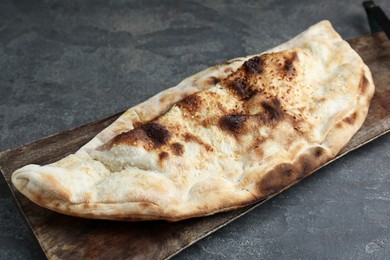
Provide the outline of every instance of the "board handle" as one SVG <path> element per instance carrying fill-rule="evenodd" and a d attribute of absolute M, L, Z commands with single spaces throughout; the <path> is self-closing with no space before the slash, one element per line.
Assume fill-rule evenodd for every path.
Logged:
<path fill-rule="evenodd" d="M 375 33 L 379 32 L 384 31 L 388 39 L 390 39 L 390 21 L 389 19 L 380 7 L 376 5 L 373 1 L 364 1 L 362 4 L 365 9 L 371 31 L 371 33 Z"/>

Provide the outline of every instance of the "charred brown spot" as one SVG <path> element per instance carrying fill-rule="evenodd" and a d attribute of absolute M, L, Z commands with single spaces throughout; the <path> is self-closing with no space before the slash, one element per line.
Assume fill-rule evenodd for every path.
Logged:
<path fill-rule="evenodd" d="M 160 152 L 158 156 L 159 156 L 159 161 L 162 161 L 168 158 L 169 157 L 169 153 L 164 151 L 162 152 Z"/>
<path fill-rule="evenodd" d="M 121 134 L 117 136 L 112 140 L 107 148 L 111 148 L 113 145 L 122 143 L 130 145 L 137 145 L 140 141 L 143 146 L 147 149 L 159 147 L 167 143 L 171 136 L 171 133 L 163 126 L 155 122 L 149 122 L 131 130 L 127 132 Z"/>
<path fill-rule="evenodd" d="M 295 68 L 293 63 L 291 62 L 293 61 L 287 60 L 284 66 L 284 70 L 286 73 L 286 75 L 294 75 L 296 69 Z"/>
<path fill-rule="evenodd" d="M 285 63 L 283 69 L 285 73 L 285 75 L 289 77 L 290 76 L 295 76 L 296 74 L 296 69 L 294 65 L 295 59 L 296 61 L 298 57 L 296 52 L 293 52 L 291 56 L 285 58 Z"/>
<path fill-rule="evenodd" d="M 206 143 L 200 138 L 194 135 L 189 133 L 185 133 L 184 135 L 183 133 L 184 140 L 187 142 L 192 142 L 197 143 L 203 146 L 209 152 L 214 150 L 212 146 Z"/>
<path fill-rule="evenodd" d="M 242 115 L 227 115 L 220 118 L 218 124 L 219 122 L 219 127 L 223 130 L 231 133 L 236 135 L 242 132 L 245 121 L 247 117 L 248 116 Z"/>
<path fill-rule="evenodd" d="M 363 75 L 362 75 L 360 83 L 359 88 L 362 94 L 365 94 L 368 88 L 369 82 L 367 78 L 363 72 Z"/>
<path fill-rule="evenodd" d="M 213 86 L 220 82 L 220 79 L 216 77 L 212 76 L 208 78 L 207 83 L 209 85 L 213 85 Z"/>
<path fill-rule="evenodd" d="M 178 104 L 179 107 L 185 109 L 191 113 L 194 113 L 200 106 L 202 102 L 201 98 L 196 94 L 192 94 L 181 100 Z"/>
<path fill-rule="evenodd" d="M 148 123 L 141 126 L 140 127 L 146 134 L 150 140 L 154 143 L 155 147 L 158 147 L 167 143 L 171 136 L 171 133 L 163 126 L 155 122 L 150 122 L 152 123 Z"/>
<path fill-rule="evenodd" d="M 246 72 L 251 73 L 262 73 L 264 70 L 263 65 L 264 67 L 264 61 L 261 56 L 256 56 L 244 62 L 243 66 Z"/>
<path fill-rule="evenodd" d="M 264 114 L 267 116 L 263 117 L 264 120 L 272 123 L 275 122 L 279 121 L 283 116 L 283 110 L 281 109 L 280 102 L 278 99 L 273 99 L 269 101 L 263 101 L 261 104 L 261 105 L 264 109 Z"/>
<path fill-rule="evenodd" d="M 136 128 L 131 130 L 127 132 L 122 133 L 113 138 L 114 139 L 110 142 L 106 144 L 104 148 L 110 149 L 113 146 L 117 144 L 121 144 L 136 145 L 138 141 L 140 141 L 144 143 L 144 145 L 151 143 L 148 137 L 144 131 L 139 127 Z"/>
<path fill-rule="evenodd" d="M 314 150 L 314 156 L 317 157 L 317 158 L 322 156 L 324 152 L 324 149 L 321 147 L 316 147 Z"/>
<path fill-rule="evenodd" d="M 300 162 L 299 164 L 301 169 L 302 177 L 304 177 L 308 175 L 316 169 L 316 166 L 317 164 L 313 157 L 307 154 L 300 156 Z"/>
<path fill-rule="evenodd" d="M 174 155 L 179 156 L 181 156 L 184 152 L 184 146 L 182 144 L 178 143 L 175 143 L 171 144 L 171 149 Z"/>
<path fill-rule="evenodd" d="M 307 153 L 300 156 L 298 160 L 298 163 L 299 169 L 301 173 L 301 177 L 299 178 L 303 178 L 308 175 L 314 171 L 320 166 L 324 164 L 328 159 L 326 155 L 325 150 L 321 147 L 317 147 L 309 149 Z"/>
<path fill-rule="evenodd" d="M 255 92 L 248 84 L 245 78 L 236 78 L 227 84 L 228 88 L 232 90 L 236 95 L 242 99 L 247 99 L 251 97 Z"/>
<path fill-rule="evenodd" d="M 353 125 L 356 120 L 357 117 L 357 113 L 355 111 L 353 114 L 343 119 L 344 122 L 350 125 Z"/>
<path fill-rule="evenodd" d="M 265 197 L 281 191 L 286 188 L 299 181 L 310 174 L 314 171 L 320 166 L 324 164 L 328 159 L 325 155 L 325 150 L 321 147 L 310 148 L 306 154 L 301 155 L 298 159 L 296 163 L 292 164 L 287 163 L 281 164 L 277 166 L 272 170 L 266 173 L 262 179 L 257 183 L 257 187 L 260 193 Z"/>
<path fill-rule="evenodd" d="M 258 182 L 257 186 L 259 193 L 266 197 L 267 196 L 271 195 L 280 191 L 287 187 L 293 183 L 299 178 L 299 174 L 297 170 L 293 165 L 288 163 L 284 163 L 277 166 L 272 170 L 266 173 L 262 179 Z"/>

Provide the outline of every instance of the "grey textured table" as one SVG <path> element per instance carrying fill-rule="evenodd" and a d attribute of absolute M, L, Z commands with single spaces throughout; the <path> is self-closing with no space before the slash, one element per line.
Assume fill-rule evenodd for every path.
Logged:
<path fill-rule="evenodd" d="M 158 92 L 174 85 L 184 78 L 204 68 L 238 56 L 260 52 L 285 41 L 322 19 L 329 19 L 344 39 L 369 34 L 368 24 L 360 1 L 231 1 L 114 1 L 108 5 L 105 1 L 4 1 L 0 1 L 0 150 L 4 150 L 113 114 L 138 103 Z M 238 220 L 194 245 L 177 256 L 183 259 L 210 258 L 273 259 L 277 258 L 330 259 L 390 259 L 390 135 L 386 135 L 337 161 Z M 2 178 L 0 186 L 0 259 L 35 259 L 43 256 L 37 243 L 20 215 Z M 386 13 L 390 16 L 390 1 L 376 0 Z"/>

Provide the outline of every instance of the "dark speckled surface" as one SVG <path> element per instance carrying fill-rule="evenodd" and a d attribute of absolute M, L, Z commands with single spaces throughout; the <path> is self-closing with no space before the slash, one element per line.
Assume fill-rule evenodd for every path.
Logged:
<path fill-rule="evenodd" d="M 260 52 L 285 41 L 322 19 L 328 19 L 345 39 L 370 33 L 361 1 L 222 1 L 113 1 L 109 4 L 105 1 L 14 1 L 2 0 L 0 4 L 0 150 L 4 150 L 113 114 L 138 103 L 158 92 L 174 85 L 184 78 L 204 68 L 238 56 Z M 218 259 L 222 258 L 259 259 L 390 259 L 390 136 L 386 135 L 337 161 L 238 220 L 194 245 L 179 255 L 177 259 Z M 0 178 L 0 259 L 35 259 L 42 256 L 35 241 L 12 200 L 4 181 Z M 390 1 L 377 0 L 386 13 L 390 16 Z"/>

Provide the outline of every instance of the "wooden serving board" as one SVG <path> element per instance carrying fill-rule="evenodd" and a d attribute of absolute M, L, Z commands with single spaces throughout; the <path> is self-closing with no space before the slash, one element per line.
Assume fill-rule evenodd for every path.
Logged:
<path fill-rule="evenodd" d="M 75 151 L 116 119 L 119 114 L 64 132 L 54 135 L 20 147 L 0 153 L 0 169 L 14 194 L 19 205 L 47 257 L 51 259 L 60 259 L 107 258 L 111 259 L 124 258 L 139 258 L 156 259 L 169 258 L 197 241 L 227 224 L 258 206 L 263 202 L 237 210 L 206 217 L 193 219 L 172 223 L 162 221 L 142 222 L 120 222 L 84 219 L 62 215 L 42 208 L 29 201 L 12 187 L 10 180 L 13 171 L 27 164 L 47 164 L 58 160 Z M 349 41 L 351 45 L 361 56 L 371 69 L 376 87 L 376 92 L 371 105 L 368 116 L 363 126 L 336 159 L 384 134 L 390 130 L 390 42 L 383 33 L 356 38 Z"/>

